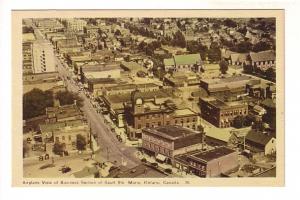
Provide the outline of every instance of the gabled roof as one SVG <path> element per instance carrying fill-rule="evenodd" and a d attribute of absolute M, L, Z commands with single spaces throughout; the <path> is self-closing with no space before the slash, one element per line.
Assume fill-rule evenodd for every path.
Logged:
<path fill-rule="evenodd" d="M 261 61 L 266 61 L 273 60 L 277 59 L 275 57 L 275 52 L 272 50 L 268 50 L 266 51 L 262 51 L 257 53 L 251 52 L 250 53 L 251 60 L 254 62 Z"/>
<path fill-rule="evenodd" d="M 225 131 L 215 128 L 216 129 L 212 129 L 206 133 L 206 137 L 208 137 L 221 141 L 228 143 L 230 139 L 231 135 L 231 133 L 227 131 Z"/>
<path fill-rule="evenodd" d="M 174 60 L 175 59 L 171 58 L 169 59 L 164 59 L 164 65 L 166 66 L 175 65 Z"/>
<path fill-rule="evenodd" d="M 248 55 L 247 53 L 232 53 L 231 56 L 231 61 L 234 62 L 241 62 L 241 63 L 246 61 L 246 59 Z"/>
<path fill-rule="evenodd" d="M 251 141 L 251 142 L 265 146 L 273 137 L 273 136 L 252 130 L 251 131 L 250 130 L 246 136 L 246 141 Z"/>

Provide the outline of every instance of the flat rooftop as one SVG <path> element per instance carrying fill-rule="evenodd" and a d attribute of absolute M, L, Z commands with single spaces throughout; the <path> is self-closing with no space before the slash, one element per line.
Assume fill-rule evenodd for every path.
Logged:
<path fill-rule="evenodd" d="M 254 79 L 249 76 L 241 75 L 243 76 L 235 76 L 223 78 L 206 79 L 200 80 L 203 82 L 205 82 L 209 84 L 214 84 L 229 83 L 234 82 L 245 81 Z"/>
<path fill-rule="evenodd" d="M 192 109 L 186 108 L 184 109 L 178 109 L 174 111 L 174 114 L 177 116 L 184 116 L 191 115 L 195 115 L 196 113 L 191 110 Z"/>
<path fill-rule="evenodd" d="M 169 125 L 165 125 L 167 126 L 161 126 L 154 128 L 144 128 L 147 132 L 151 132 L 152 133 L 168 139 L 175 140 L 182 137 L 187 137 L 185 136 L 199 134 L 201 133 L 194 131 L 190 129 L 179 126 Z"/>
<path fill-rule="evenodd" d="M 226 147 L 221 147 L 211 150 L 207 150 L 209 151 L 195 153 L 190 155 L 189 157 L 197 160 L 201 160 L 207 162 L 212 160 L 215 159 L 225 156 L 234 152 L 236 152 L 235 151 Z"/>

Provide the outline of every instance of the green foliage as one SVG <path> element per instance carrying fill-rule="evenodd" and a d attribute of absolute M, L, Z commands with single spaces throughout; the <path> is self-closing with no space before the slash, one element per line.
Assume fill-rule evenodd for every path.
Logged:
<path fill-rule="evenodd" d="M 244 124 L 245 119 L 244 116 L 236 116 L 233 121 L 233 127 L 238 128 L 242 128 Z"/>
<path fill-rule="evenodd" d="M 228 65 L 229 65 L 227 61 L 225 60 L 221 60 L 219 64 L 221 73 L 223 74 L 227 74 L 226 73 L 228 70 Z"/>
<path fill-rule="evenodd" d="M 187 42 L 187 50 L 191 53 L 200 53 L 202 59 L 205 60 L 205 59 L 207 55 L 208 51 L 207 47 L 203 45 L 199 42 L 195 41 L 191 41 Z"/>
<path fill-rule="evenodd" d="M 245 42 L 241 42 L 231 48 L 230 50 L 235 52 L 242 53 L 247 53 L 252 50 L 252 44 L 250 42 L 244 41 Z"/>
<path fill-rule="evenodd" d="M 266 77 L 270 80 L 275 81 L 276 79 L 276 73 L 274 69 L 272 68 L 268 68 L 265 73 Z"/>
<path fill-rule="evenodd" d="M 232 27 L 233 28 L 237 26 L 237 23 L 231 19 L 225 19 L 227 20 L 223 20 L 225 21 L 223 22 L 225 26 Z"/>
<path fill-rule="evenodd" d="M 120 30 L 118 29 L 117 29 L 114 34 L 116 36 L 120 36 L 121 34 Z"/>
<path fill-rule="evenodd" d="M 185 48 L 186 46 L 186 41 L 184 36 L 182 32 L 181 31 L 177 31 L 174 35 L 174 37 L 172 43 L 174 46 L 179 46 L 177 47 Z"/>
<path fill-rule="evenodd" d="M 268 50 L 272 49 L 271 48 L 271 47 L 268 43 L 264 42 L 259 42 L 253 46 L 253 50 L 254 52 L 258 52 Z"/>
<path fill-rule="evenodd" d="M 56 99 L 58 99 L 59 100 L 61 105 L 69 105 L 74 103 L 74 100 L 76 100 L 76 104 L 80 107 L 84 106 L 83 105 L 83 99 L 77 94 L 72 92 L 66 91 L 58 91 L 56 95 Z"/>
<path fill-rule="evenodd" d="M 39 116 L 40 115 L 44 115 L 46 112 L 45 108 L 53 106 L 53 93 L 50 91 L 45 91 L 45 92 L 39 89 L 34 88 L 34 89 L 28 92 L 23 95 L 23 119 L 27 119 Z"/>
<path fill-rule="evenodd" d="M 86 149 L 86 145 L 87 143 L 85 137 L 81 136 L 83 135 L 78 134 L 77 136 L 76 134 L 76 148 L 79 150 L 84 150 Z"/>
<path fill-rule="evenodd" d="M 211 45 L 209 50 L 208 51 L 208 55 L 207 55 L 210 62 L 219 62 L 221 59 L 221 52 L 220 48 L 217 43 L 213 42 Z"/>
<path fill-rule="evenodd" d="M 55 143 L 53 147 L 53 153 L 58 154 L 56 155 L 61 155 L 65 150 L 65 144 L 63 143 Z"/>
<path fill-rule="evenodd" d="M 244 126 L 251 126 L 253 122 L 254 124 L 255 120 L 255 117 L 252 115 L 249 115 L 245 116 L 244 122 Z"/>

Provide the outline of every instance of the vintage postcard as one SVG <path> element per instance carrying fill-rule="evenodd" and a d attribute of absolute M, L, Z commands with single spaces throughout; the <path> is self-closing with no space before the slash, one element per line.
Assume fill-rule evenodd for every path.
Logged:
<path fill-rule="evenodd" d="M 13 77 L 13 178 L 13 186 L 40 187 L 47 186 L 284 186 L 284 10 L 21 10 L 16 10 L 12 13 Z"/>

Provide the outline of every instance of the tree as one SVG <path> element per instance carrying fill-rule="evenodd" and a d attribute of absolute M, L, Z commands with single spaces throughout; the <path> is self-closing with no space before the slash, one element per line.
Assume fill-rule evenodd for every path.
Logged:
<path fill-rule="evenodd" d="M 61 105 L 69 105 L 74 103 L 76 99 L 76 104 L 80 107 L 84 106 L 83 105 L 83 99 L 77 94 L 72 92 L 66 91 L 58 91 L 56 95 L 56 99 L 58 99 Z"/>
<path fill-rule="evenodd" d="M 245 42 L 241 42 L 237 44 L 238 45 L 232 47 L 230 50 L 235 52 L 242 53 L 246 53 L 252 50 L 252 44 L 250 42 L 244 41 Z"/>
<path fill-rule="evenodd" d="M 218 48 L 210 48 L 207 53 L 208 58 L 210 61 L 211 62 L 219 62 L 221 58 L 221 50 Z"/>
<path fill-rule="evenodd" d="M 56 142 L 53 147 L 53 153 L 57 154 L 58 155 L 62 155 L 62 154 L 65 150 L 65 144 L 63 143 L 58 143 Z"/>
<path fill-rule="evenodd" d="M 86 148 L 86 143 L 87 145 L 85 137 L 80 134 L 79 134 L 77 135 L 76 136 L 76 148 L 81 151 L 81 150 L 85 150 Z"/>
<path fill-rule="evenodd" d="M 267 69 L 265 73 L 266 77 L 270 80 L 271 80 L 275 81 L 276 79 L 276 73 L 274 69 L 270 67 L 270 68 Z"/>
<path fill-rule="evenodd" d="M 223 22 L 225 26 L 232 27 L 233 28 L 237 26 L 237 23 L 231 19 L 225 19 L 227 20 L 223 20 L 225 21 Z"/>
<path fill-rule="evenodd" d="M 173 41 L 173 45 L 176 46 L 183 48 L 187 47 L 186 46 L 186 41 L 184 36 L 182 32 L 181 31 L 177 31 L 174 35 Z"/>
<path fill-rule="evenodd" d="M 28 92 L 23 95 L 23 119 L 27 119 L 39 116 L 40 115 L 44 115 L 46 112 L 46 107 L 50 107 L 53 106 L 53 92 L 51 91 L 45 91 L 45 92 L 39 89 L 35 88 L 34 89 Z"/>
<path fill-rule="evenodd" d="M 253 122 L 254 124 L 255 120 L 255 116 L 251 115 L 246 115 L 248 116 L 245 116 L 244 122 L 244 126 L 251 126 Z"/>
<path fill-rule="evenodd" d="M 117 29 L 114 34 L 116 36 L 120 36 L 121 34 L 120 30 L 118 29 Z"/>
<path fill-rule="evenodd" d="M 250 74 L 253 73 L 253 66 L 250 64 L 245 64 L 244 63 L 243 68 L 244 73 Z"/>
<path fill-rule="evenodd" d="M 271 47 L 268 43 L 264 42 L 259 42 L 253 46 L 253 50 L 254 52 L 258 52 L 268 50 L 272 49 L 271 48 Z"/>
<path fill-rule="evenodd" d="M 221 73 L 223 74 L 227 74 L 226 73 L 228 70 L 228 62 L 227 61 L 223 59 L 224 60 L 221 60 L 219 64 Z"/>
<path fill-rule="evenodd" d="M 244 120 L 245 120 L 244 116 L 236 116 L 233 120 L 233 127 L 238 128 L 242 128 L 244 124 Z"/>

